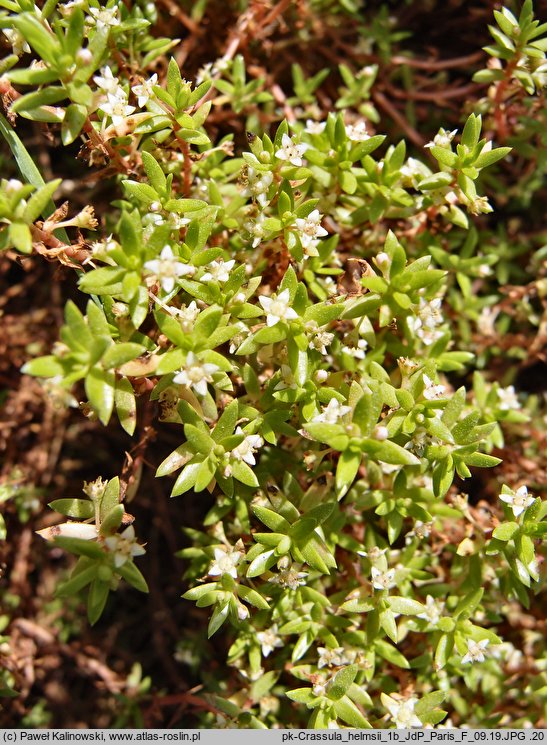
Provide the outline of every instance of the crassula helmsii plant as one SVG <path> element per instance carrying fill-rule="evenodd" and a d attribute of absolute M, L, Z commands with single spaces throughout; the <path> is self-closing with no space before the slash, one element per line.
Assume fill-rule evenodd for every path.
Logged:
<path fill-rule="evenodd" d="M 282 111 L 260 76 L 248 76 L 243 57 L 233 52 L 202 67 L 196 81 L 188 81 L 170 52 L 178 40 L 154 37 L 154 4 L 78 0 L 68 3 L 1 0 L 0 26 L 13 51 L 1 63 L 0 87 L 9 105 L 0 125 L 22 175 L 1 182 L 0 247 L 27 254 L 33 251 L 73 268 L 81 301 L 68 301 L 59 340 L 48 355 L 29 360 L 22 371 L 43 379 L 50 393 L 105 425 L 115 419 L 132 436 L 142 420 L 176 428 L 179 445 L 157 466 L 157 475 L 176 499 L 208 501 L 202 528 L 183 526 L 191 545 L 180 552 L 186 563 L 184 599 L 208 610 L 204 635 L 227 633 L 227 673 L 209 692 L 212 711 L 201 718 L 205 726 L 415 727 L 442 723 L 448 710 L 472 726 L 537 725 L 545 684 L 540 665 L 530 677 L 522 715 L 509 723 L 495 707 L 509 673 L 518 669 L 522 654 L 499 630 L 520 605 L 528 609 L 540 586 L 540 545 L 547 509 L 535 490 L 522 483 L 504 485 L 490 511 L 473 507 L 462 492 L 474 469 L 493 468 L 501 462 L 491 451 L 504 445 L 504 423 L 526 423 L 530 418 L 513 386 L 487 376 L 489 349 L 475 335 L 494 336 L 501 300 L 493 282 L 507 283 L 514 254 L 498 252 L 492 224 L 502 164 L 532 157 L 526 147 L 547 77 L 545 31 L 527 0 L 516 15 L 506 8 L 495 12 L 489 65 L 474 78 L 489 85 L 487 97 L 476 101 L 458 129 L 441 128 L 420 151 L 386 137 L 372 94 L 380 66 L 371 63 L 356 72 L 343 64 L 333 111 L 320 110 L 315 94 L 332 70 L 306 77 L 298 64 Z M 146 593 L 139 528 L 125 509 L 126 483 L 100 478 L 84 485 L 84 496 L 57 499 L 49 505 L 66 520 L 39 533 L 78 558 L 70 576 L 58 582 L 60 597 L 86 592 L 88 619 L 94 624 L 121 580 Z M 45 123 L 65 147 L 80 140 L 82 157 L 117 187 L 108 209 L 57 207 L 51 201 L 62 180 L 45 183 L 18 133 L 26 120 Z M 213 107 L 226 107 L 246 123 L 247 148 L 207 124 Z M 399 38 L 374 26 L 381 60 Z M 545 295 L 544 272 L 526 299 Z M 499 331 L 519 322 L 507 311 Z M 504 192 L 497 218 L 503 232 Z"/>

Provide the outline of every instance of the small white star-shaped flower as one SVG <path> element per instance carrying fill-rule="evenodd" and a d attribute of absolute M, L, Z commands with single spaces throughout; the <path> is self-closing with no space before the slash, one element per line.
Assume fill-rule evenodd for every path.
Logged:
<path fill-rule="evenodd" d="M 360 338 L 357 342 L 356 346 L 351 346 L 345 345 L 341 347 L 341 352 L 356 359 L 364 359 L 366 355 L 366 350 L 368 347 L 368 342 L 364 339 Z"/>
<path fill-rule="evenodd" d="M 442 128 L 441 128 L 438 133 L 433 140 L 424 145 L 425 148 L 431 148 L 435 146 L 445 148 L 449 148 L 452 141 L 458 130 L 456 129 L 450 132 Z"/>
<path fill-rule="evenodd" d="M 362 120 L 353 125 L 346 125 L 345 129 L 346 135 L 350 141 L 357 142 L 362 142 L 368 140 L 370 136 L 367 131 L 366 122 Z"/>
<path fill-rule="evenodd" d="M 178 319 L 183 331 L 188 334 L 192 332 L 195 322 L 200 312 L 194 299 L 188 306 L 184 305 L 179 308 L 171 307 L 169 309 L 169 313 Z"/>
<path fill-rule="evenodd" d="M 119 79 L 113 75 L 111 68 L 107 65 L 100 70 L 101 75 L 97 75 L 92 78 L 100 90 L 107 94 L 111 94 L 115 95 L 119 89 Z"/>
<path fill-rule="evenodd" d="M 310 349 L 314 349 L 320 352 L 321 354 L 326 355 L 327 351 L 326 347 L 330 345 L 334 338 L 334 334 L 324 331 L 319 330 L 315 334 L 310 341 L 308 345 Z"/>
<path fill-rule="evenodd" d="M 308 144 L 302 143 L 296 144 L 286 133 L 282 137 L 282 147 L 275 152 L 275 157 L 279 159 L 288 161 L 293 165 L 300 168 L 303 164 L 302 156 L 309 148 Z"/>
<path fill-rule="evenodd" d="M 261 646 L 262 655 L 266 657 L 276 648 L 283 646 L 283 642 L 278 633 L 278 628 L 277 624 L 273 624 L 270 628 L 257 633 L 256 636 L 258 641 Z"/>
<path fill-rule="evenodd" d="M 330 648 L 318 647 L 319 656 L 317 666 L 320 669 L 327 666 L 339 666 L 345 664 L 344 649 L 343 647 Z"/>
<path fill-rule="evenodd" d="M 397 586 L 394 580 L 395 574 L 395 570 L 393 569 L 382 571 L 374 566 L 371 569 L 372 588 L 379 590 L 387 590 Z"/>
<path fill-rule="evenodd" d="M 305 578 L 309 575 L 305 572 L 300 572 L 291 567 L 280 571 L 268 580 L 271 584 L 277 584 L 283 587 L 286 587 L 292 590 L 297 590 L 299 586 L 302 586 L 306 584 Z"/>
<path fill-rule="evenodd" d="M 415 713 L 414 709 L 418 701 L 416 698 L 411 698 L 401 701 L 396 700 L 392 697 L 382 693 L 381 698 L 383 704 L 386 708 L 395 724 L 396 728 L 403 728 L 422 727 L 423 723 Z"/>
<path fill-rule="evenodd" d="M 322 134 L 326 126 L 326 122 L 322 121 L 319 122 L 309 119 L 306 120 L 306 125 L 304 130 L 307 134 L 318 135 Z"/>
<path fill-rule="evenodd" d="M 351 412 L 351 407 L 346 405 L 341 405 L 337 399 L 333 397 L 330 400 L 327 406 L 323 408 L 323 411 L 312 418 L 310 422 L 323 422 L 329 424 L 337 424 L 343 416 Z"/>
<path fill-rule="evenodd" d="M 118 16 L 118 7 L 107 8 L 101 7 L 99 8 L 89 7 L 89 16 L 87 16 L 86 20 L 94 25 L 99 29 L 121 25 Z"/>
<path fill-rule="evenodd" d="M 127 117 L 135 111 L 135 107 L 128 104 L 124 92 L 120 89 L 118 89 L 120 93 L 118 95 L 110 93 L 107 94 L 107 101 L 100 104 L 99 109 L 111 117 L 114 127 L 122 125 Z"/>
<path fill-rule="evenodd" d="M 304 256 L 311 258 L 319 256 L 318 246 L 320 241 L 316 238 L 305 234 L 302 234 L 299 236 L 302 247 Z"/>
<path fill-rule="evenodd" d="M 116 568 L 120 567 L 133 557 L 145 554 L 145 550 L 143 546 L 137 543 L 133 526 L 129 525 L 121 534 L 116 534 L 105 538 L 104 542 L 107 547 L 114 555 L 114 564 Z"/>
<path fill-rule="evenodd" d="M 265 219 L 264 213 L 259 213 L 257 217 L 248 221 L 244 225 L 245 230 L 252 236 L 252 247 L 254 248 L 258 247 L 264 238 L 265 232 L 263 225 Z"/>
<path fill-rule="evenodd" d="M 461 662 L 464 664 L 476 662 L 482 662 L 485 660 L 485 656 L 484 652 L 489 643 L 489 639 L 483 639 L 477 642 L 470 639 L 467 641 L 468 651 L 462 658 Z"/>
<path fill-rule="evenodd" d="M 228 574 L 234 578 L 238 577 L 237 567 L 242 555 L 238 550 L 227 550 L 218 547 L 214 549 L 214 560 L 211 564 L 208 573 L 211 576 L 221 576 L 225 574 Z"/>
<path fill-rule="evenodd" d="M 423 395 L 425 399 L 430 400 L 434 400 L 438 398 L 442 397 L 446 390 L 445 386 L 441 385 L 437 385 L 425 374 L 423 374 L 422 379 L 423 379 L 424 387 Z"/>
<path fill-rule="evenodd" d="M 510 505 L 511 508 L 515 517 L 517 517 L 530 507 L 534 503 L 534 498 L 528 492 L 527 486 L 523 485 L 515 491 L 511 491 L 508 493 L 501 493 L 499 496 L 500 500 Z"/>
<path fill-rule="evenodd" d="M 520 404 L 517 397 L 514 386 L 511 385 L 506 388 L 500 388 L 497 390 L 497 394 L 499 401 L 498 407 L 500 411 L 516 410 L 520 409 Z"/>
<path fill-rule="evenodd" d="M 302 240 L 305 237 L 312 240 L 321 237 L 327 236 L 328 234 L 327 230 L 320 225 L 323 216 L 322 216 L 316 208 L 305 218 L 297 218 L 295 222 L 296 228 L 302 235 Z"/>
<path fill-rule="evenodd" d="M 258 299 L 267 315 L 266 324 L 270 327 L 282 320 L 292 320 L 298 318 L 296 311 L 289 306 L 290 298 L 290 293 L 287 288 L 277 295 L 273 295 L 270 297 L 261 295 Z"/>
<path fill-rule="evenodd" d="M 174 288 L 176 279 L 181 276 L 190 275 L 194 275 L 195 269 L 193 266 L 182 263 L 174 255 L 172 249 L 169 245 L 165 245 L 160 254 L 160 258 L 145 262 L 144 269 L 158 278 L 162 287 L 165 292 L 170 293 Z"/>
<path fill-rule="evenodd" d="M 145 106 L 148 101 L 154 94 L 153 87 L 157 85 L 158 76 L 155 72 L 147 81 L 143 81 L 140 85 L 134 85 L 131 89 L 133 93 L 137 96 L 138 106 L 141 108 Z"/>
<path fill-rule="evenodd" d="M 243 461 L 250 465 L 255 465 L 256 461 L 254 454 L 264 443 L 261 436 L 254 434 L 246 435 L 244 440 L 229 453 L 229 455 L 237 460 Z M 245 434 L 241 427 L 237 427 L 235 431 L 235 435 L 243 435 Z"/>
<path fill-rule="evenodd" d="M 216 365 L 212 363 L 204 363 L 199 361 L 192 351 L 187 353 L 185 367 L 175 374 L 173 381 L 176 384 L 184 385 L 194 389 L 199 395 L 204 396 L 207 394 L 207 384 L 213 382 L 212 375 L 221 369 Z"/>
<path fill-rule="evenodd" d="M 12 45 L 12 53 L 17 56 L 19 56 L 23 53 L 30 53 L 31 49 L 24 37 L 23 34 L 16 29 L 11 29 L 2 29 L 2 33 L 6 38 L 8 42 Z"/>
<path fill-rule="evenodd" d="M 426 595 L 426 608 L 424 612 L 416 615 L 416 617 L 427 621 L 432 625 L 436 625 L 439 621 L 442 615 L 442 611 L 444 607 L 444 603 L 439 603 L 430 595 Z"/>
<path fill-rule="evenodd" d="M 270 171 L 258 172 L 250 165 L 247 169 L 247 182 L 241 193 L 245 196 L 254 198 L 263 209 L 268 203 L 267 192 L 273 180 L 273 175 Z"/>
<path fill-rule="evenodd" d="M 358 555 L 367 558 L 372 562 L 379 560 L 381 556 L 385 555 L 388 549 L 381 549 L 377 546 L 372 546 L 366 551 L 357 551 Z"/>
<path fill-rule="evenodd" d="M 235 263 L 235 260 L 230 260 L 225 262 L 221 260 L 212 262 L 207 266 L 208 271 L 201 276 L 200 281 L 204 282 L 215 281 L 219 283 L 224 283 L 228 281 L 230 277 L 230 272 Z"/>

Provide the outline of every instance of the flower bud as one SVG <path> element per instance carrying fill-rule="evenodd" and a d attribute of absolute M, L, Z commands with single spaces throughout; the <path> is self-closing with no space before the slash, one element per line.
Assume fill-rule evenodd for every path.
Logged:
<path fill-rule="evenodd" d="M 85 66 L 91 63 L 93 59 L 93 55 L 91 51 L 83 48 L 78 51 L 76 55 L 76 62 L 81 65 Z"/>
<path fill-rule="evenodd" d="M 389 432 L 386 426 L 381 425 L 377 425 L 374 430 L 373 436 L 376 440 L 383 441 L 389 438 Z"/>
<path fill-rule="evenodd" d="M 380 270 L 383 271 L 389 268 L 391 264 L 391 260 L 388 254 L 384 252 L 380 252 L 373 260 Z"/>

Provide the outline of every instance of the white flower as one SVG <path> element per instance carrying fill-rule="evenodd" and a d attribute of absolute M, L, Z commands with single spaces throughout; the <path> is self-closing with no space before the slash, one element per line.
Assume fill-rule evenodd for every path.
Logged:
<path fill-rule="evenodd" d="M 429 329 L 433 329 L 444 321 L 441 310 L 442 302 L 442 298 L 435 298 L 428 302 L 424 298 L 420 298 L 420 302 L 418 312 L 418 316 L 421 322 L 422 326 Z"/>
<path fill-rule="evenodd" d="M 224 283 L 228 281 L 230 277 L 230 271 L 235 264 L 235 260 L 225 261 L 212 261 L 208 266 L 208 271 L 201 276 L 200 281 L 204 282 L 215 281 L 220 283 Z"/>
<path fill-rule="evenodd" d="M 90 7 L 89 10 L 90 15 L 86 17 L 87 22 L 94 25 L 99 29 L 116 26 L 120 25 L 120 21 L 117 17 L 118 13 L 118 7 L 106 8 L 102 7 L 98 8 Z"/>
<path fill-rule="evenodd" d="M 346 345 L 341 348 L 342 353 L 344 353 L 357 359 L 364 359 L 366 351 L 368 344 L 365 339 L 359 339 L 356 346 L 350 347 Z"/>
<path fill-rule="evenodd" d="M 407 317 L 407 325 L 412 332 L 428 346 L 432 344 L 442 336 L 442 331 L 436 330 L 436 327 L 444 320 L 440 311 L 442 301 L 439 297 L 427 303 L 423 298 L 420 298 L 420 305 L 416 315 Z"/>
<path fill-rule="evenodd" d="M 265 215 L 261 211 L 256 218 L 250 220 L 244 224 L 245 230 L 253 237 L 252 246 L 254 249 L 260 244 L 265 234 L 263 224 L 265 220 Z"/>
<path fill-rule="evenodd" d="M 502 642 L 504 643 L 498 644 L 491 648 L 491 655 L 496 659 L 505 661 L 506 666 L 509 671 L 513 672 L 517 671 L 522 664 L 524 655 L 520 650 L 516 649 L 512 643 L 508 642 Z"/>
<path fill-rule="evenodd" d="M 258 172 L 253 168 L 249 166 L 247 169 L 247 181 L 246 185 L 242 191 L 242 196 L 255 198 L 261 207 L 264 207 L 269 201 L 267 198 L 267 192 L 273 180 L 273 175 L 270 171 Z"/>
<path fill-rule="evenodd" d="M 126 96 L 119 88 L 120 95 L 117 95 L 109 93 L 107 95 L 107 102 L 100 103 L 99 109 L 111 117 L 114 127 L 122 125 L 127 117 L 135 111 L 135 107 L 128 105 Z"/>
<path fill-rule="evenodd" d="M 129 525 L 121 534 L 116 534 L 105 538 L 104 542 L 109 550 L 114 553 L 114 564 L 116 568 L 120 567 L 133 557 L 145 554 L 146 552 L 143 546 L 137 543 L 133 526 Z"/>
<path fill-rule="evenodd" d="M 212 375 L 220 369 L 218 366 L 212 363 L 203 363 L 198 360 L 192 351 L 187 353 L 185 367 L 175 374 L 173 381 L 176 384 L 184 385 L 193 388 L 199 395 L 204 396 L 207 394 L 207 384 L 212 382 Z"/>
<path fill-rule="evenodd" d="M 375 589 L 382 590 L 387 590 L 397 586 L 394 581 L 395 573 L 394 569 L 383 571 L 373 566 L 371 569 L 372 584 Z"/>
<path fill-rule="evenodd" d="M 436 601 L 431 595 L 426 595 L 426 604 L 424 613 L 417 614 L 416 617 L 427 621 L 432 625 L 436 625 L 440 620 L 444 607 L 444 603 Z"/>
<path fill-rule="evenodd" d="M 264 310 L 267 316 L 266 322 L 269 327 L 273 326 L 282 320 L 289 320 L 296 319 L 298 315 L 295 310 L 289 307 L 290 297 L 289 289 L 285 289 L 278 295 L 273 295 L 269 297 L 261 295 L 258 299 Z"/>
<path fill-rule="evenodd" d="M 415 523 L 413 530 L 409 531 L 405 538 L 405 542 L 408 546 L 412 541 L 413 538 L 417 538 L 420 540 L 427 538 L 430 534 L 432 526 L 431 522 L 427 523 L 417 520 Z"/>
<path fill-rule="evenodd" d="M 336 296 L 338 293 L 338 287 L 336 283 L 332 277 L 328 276 L 321 277 L 321 283 L 327 292 L 329 296 Z"/>
<path fill-rule="evenodd" d="M 270 628 L 257 633 L 256 636 L 261 646 L 262 655 L 266 657 L 277 647 L 283 647 L 283 642 L 278 633 L 278 628 L 277 624 L 273 624 Z"/>
<path fill-rule="evenodd" d="M 372 562 L 379 560 L 381 556 L 385 555 L 387 549 L 381 549 L 376 546 L 372 546 L 366 551 L 357 551 L 358 555 L 367 558 Z"/>
<path fill-rule="evenodd" d="M 189 224 L 191 220 L 188 218 L 183 217 L 174 212 L 169 212 L 167 216 L 167 220 L 170 227 L 174 230 L 179 230 Z"/>
<path fill-rule="evenodd" d="M 236 568 L 242 556 L 241 552 L 231 549 L 227 550 L 218 547 L 214 549 L 214 560 L 211 564 L 208 573 L 211 576 L 221 576 L 227 574 L 237 579 L 238 573 Z"/>
<path fill-rule="evenodd" d="M 365 121 L 361 120 L 354 125 L 345 125 L 345 131 L 346 135 L 350 141 L 358 142 L 362 142 L 368 140 L 371 136 L 367 133 L 367 129 Z"/>
<path fill-rule="evenodd" d="M 447 131 L 441 128 L 438 133 L 433 140 L 424 145 L 425 148 L 431 148 L 435 146 L 440 147 L 449 148 L 452 141 L 458 130 L 456 129 L 450 132 Z"/>
<path fill-rule="evenodd" d="M 398 701 L 392 697 L 381 692 L 381 701 L 388 711 L 392 720 L 394 721 L 396 728 L 403 728 L 422 727 L 423 723 L 414 712 L 415 707 L 418 702 L 417 698 L 409 698 L 402 701 Z"/>
<path fill-rule="evenodd" d="M 319 256 L 318 246 L 319 244 L 319 240 L 311 236 L 304 234 L 299 235 L 302 247 L 304 256 L 307 257 L 315 257 Z"/>
<path fill-rule="evenodd" d="M 505 388 L 499 388 L 497 391 L 497 395 L 499 399 L 498 407 L 501 411 L 516 410 L 520 409 L 520 404 L 516 395 L 515 389 L 512 385 Z"/>
<path fill-rule="evenodd" d="M 322 134 L 326 126 L 326 122 L 321 121 L 320 123 L 310 119 L 306 119 L 306 125 L 304 131 L 309 134 L 316 135 Z"/>
<path fill-rule="evenodd" d="M 319 669 L 326 666 L 339 666 L 345 664 L 344 649 L 343 647 L 330 648 L 318 647 L 319 656 L 317 666 Z"/>
<path fill-rule="evenodd" d="M 470 639 L 467 641 L 468 651 L 462 658 L 461 662 L 464 664 L 476 662 L 483 662 L 485 658 L 484 650 L 485 650 L 489 643 L 489 639 L 484 639 L 477 642 Z"/>
<path fill-rule="evenodd" d="M 84 8 L 87 4 L 86 0 L 71 0 L 70 2 L 57 4 L 57 9 L 61 15 L 65 18 L 69 18 L 72 14 L 77 8 Z"/>
<path fill-rule="evenodd" d="M 511 508 L 515 517 L 517 517 L 529 508 L 534 503 L 534 497 L 528 494 L 527 486 L 523 485 L 515 491 L 511 491 L 508 493 L 501 493 L 499 496 L 500 500 L 510 505 Z"/>
<path fill-rule="evenodd" d="M 281 160 L 287 160 L 293 165 L 299 167 L 303 165 L 303 161 L 302 157 L 303 155 L 309 147 L 307 144 L 301 143 L 300 144 L 294 143 L 292 139 L 285 133 L 282 137 L 282 147 L 275 152 L 275 157 Z"/>
<path fill-rule="evenodd" d="M 3 34 L 11 45 L 13 54 L 19 56 L 24 52 L 29 53 L 31 50 L 22 33 L 16 29 L 11 29 L 2 29 Z"/>
<path fill-rule="evenodd" d="M 158 76 L 155 72 L 147 81 L 144 81 L 139 85 L 132 86 L 131 91 L 137 96 L 138 104 L 140 108 L 144 107 L 150 98 L 154 95 L 153 88 L 157 84 Z"/>
<path fill-rule="evenodd" d="M 230 342 L 229 350 L 232 355 L 243 342 L 247 338 L 249 331 L 248 327 L 242 322 L 238 322 L 236 325 L 238 329 L 238 333 L 231 337 Z"/>
<path fill-rule="evenodd" d="M 308 345 L 310 349 L 314 349 L 320 352 L 321 354 L 326 355 L 327 351 L 326 347 L 331 344 L 335 334 L 320 330 L 319 330 L 314 334 Z"/>
<path fill-rule="evenodd" d="M 120 87 L 118 78 L 114 76 L 110 67 L 106 66 L 100 69 L 101 75 L 97 75 L 92 78 L 100 90 L 104 91 L 104 93 L 109 94 L 116 95 Z"/>
<path fill-rule="evenodd" d="M 196 75 L 196 85 L 201 84 L 205 80 L 211 79 L 214 74 L 213 66 L 213 62 L 209 61 L 202 66 L 198 71 Z"/>
<path fill-rule="evenodd" d="M 298 386 L 297 385 L 293 373 L 291 369 L 288 365 L 282 364 L 280 371 L 280 381 L 276 385 L 274 389 L 275 391 L 289 389 L 296 390 Z"/>
<path fill-rule="evenodd" d="M 442 397 L 446 390 L 445 386 L 441 385 L 436 385 L 424 372 L 422 379 L 424 384 L 424 388 L 423 395 L 425 399 L 430 400 L 434 400 L 438 398 Z"/>
<path fill-rule="evenodd" d="M 328 235 L 328 233 L 320 224 L 323 217 L 316 208 L 305 218 L 297 218 L 295 222 L 296 227 L 303 237 L 305 236 L 310 239 L 314 239 Z"/>
<path fill-rule="evenodd" d="M 409 157 L 404 165 L 400 168 L 400 174 L 406 179 L 413 181 L 415 178 L 428 176 L 430 173 L 425 165 L 416 159 Z"/>
<path fill-rule="evenodd" d="M 351 412 L 351 406 L 341 405 L 337 399 L 333 397 L 321 413 L 314 416 L 311 420 L 311 422 L 323 422 L 329 424 L 337 424 L 342 417 Z"/>
<path fill-rule="evenodd" d="M 479 196 L 473 199 L 469 199 L 463 192 L 460 195 L 460 200 L 467 208 L 471 214 L 476 215 L 483 213 L 486 214 L 492 212 L 493 209 L 488 200 L 488 197 L 484 196 Z"/>
<path fill-rule="evenodd" d="M 229 453 L 229 455 L 237 460 L 245 462 L 250 465 L 256 465 L 256 460 L 253 454 L 264 444 L 261 436 L 252 434 L 250 435 L 246 435 L 244 440 Z M 235 431 L 235 435 L 243 435 L 245 434 L 241 427 L 237 427 Z"/>
<path fill-rule="evenodd" d="M 170 293 L 174 288 L 176 279 L 181 276 L 192 275 L 195 271 L 195 267 L 180 262 L 174 255 L 172 249 L 169 245 L 165 245 L 160 254 L 160 258 L 145 262 L 144 269 L 154 275 L 158 278 L 164 291 Z"/>
<path fill-rule="evenodd" d="M 313 694 L 318 697 L 326 695 L 326 687 L 328 680 L 321 678 L 320 680 L 316 680 L 312 688 Z"/>
<path fill-rule="evenodd" d="M 200 312 L 195 300 L 188 305 L 189 306 L 183 305 L 179 308 L 170 307 L 169 310 L 170 314 L 178 318 L 180 324 L 183 331 L 188 334 L 192 332 L 195 322 Z"/>
<path fill-rule="evenodd" d="M 306 584 L 305 579 L 307 576 L 307 572 L 300 572 L 291 567 L 291 568 L 281 570 L 275 575 L 268 580 L 270 583 L 275 584 L 294 590 L 298 589 L 298 587 Z"/>

